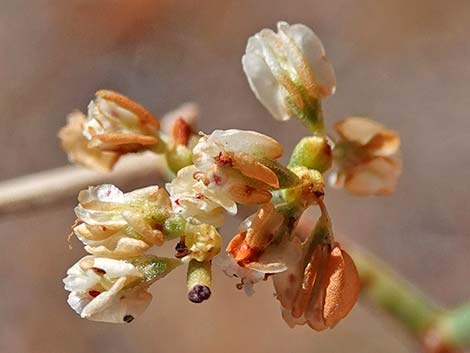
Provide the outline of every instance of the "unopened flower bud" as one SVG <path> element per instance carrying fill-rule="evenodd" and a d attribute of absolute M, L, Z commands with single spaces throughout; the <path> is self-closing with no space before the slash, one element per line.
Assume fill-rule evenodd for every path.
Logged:
<path fill-rule="evenodd" d="M 323 130 L 323 117 L 321 112 L 320 99 L 334 93 L 335 87 L 335 76 L 333 68 L 326 58 L 325 51 L 320 40 L 311 29 L 301 24 L 290 25 L 285 22 L 277 22 L 277 33 L 269 29 L 263 29 L 248 40 L 245 54 L 242 59 L 243 68 L 247 76 L 250 86 L 259 100 L 277 120 L 287 120 L 292 116 L 297 116 L 310 128 L 314 131 Z"/>
<path fill-rule="evenodd" d="M 325 137 L 315 136 L 302 138 L 300 141 L 295 147 L 290 158 L 289 167 L 302 166 L 310 169 L 314 169 L 322 173 L 323 173 L 330 169 L 333 161 L 333 157 L 331 147 Z"/>

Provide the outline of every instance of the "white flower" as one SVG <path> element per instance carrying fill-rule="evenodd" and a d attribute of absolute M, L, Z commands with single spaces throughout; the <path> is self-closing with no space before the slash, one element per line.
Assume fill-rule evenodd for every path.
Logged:
<path fill-rule="evenodd" d="M 173 205 L 173 209 L 174 213 L 181 214 L 184 218 L 193 217 L 204 223 L 208 223 L 219 227 L 224 221 L 223 213 L 224 209 L 231 214 L 237 214 L 237 206 L 235 202 L 228 197 L 224 190 L 207 186 L 203 181 L 193 178 L 199 172 L 193 164 L 180 170 L 177 174 L 176 178 L 170 183 L 166 183 L 166 188 L 170 195 Z"/>
<path fill-rule="evenodd" d="M 85 250 L 96 255 L 120 258 L 128 256 L 141 254 L 153 245 L 162 245 L 164 236 L 158 228 L 171 213 L 171 203 L 165 191 L 155 186 L 148 187 L 128 193 L 124 193 L 114 186 L 109 184 L 105 184 L 95 187 L 90 187 L 86 190 L 81 191 L 78 198 L 80 203 L 75 209 L 78 221 L 85 222 L 74 227 L 74 232 L 81 241 L 86 245 Z"/>
<path fill-rule="evenodd" d="M 215 130 L 208 136 L 203 136 L 193 150 L 193 161 L 195 166 L 200 170 L 204 172 L 211 171 L 216 166 L 236 169 L 245 176 L 262 182 L 272 187 L 279 187 L 279 182 L 277 176 L 272 170 L 262 164 L 263 159 L 273 160 L 279 158 L 282 154 L 282 145 L 272 138 L 254 131 L 246 131 L 234 129 L 228 130 Z"/>
<path fill-rule="evenodd" d="M 68 304 L 82 317 L 90 320 L 117 323 L 130 322 L 144 311 L 152 299 L 152 295 L 143 288 L 138 287 L 132 288 L 144 275 L 133 265 L 124 261 L 91 256 L 87 256 L 80 260 L 67 271 L 67 276 L 64 280 L 65 289 L 71 292 L 68 298 Z"/>
<path fill-rule="evenodd" d="M 124 95 L 108 90 L 101 90 L 96 92 L 96 98 L 88 105 L 88 119 L 83 127 L 83 134 L 89 141 L 89 147 L 103 150 L 114 151 L 122 153 L 133 152 L 141 150 L 146 146 L 155 144 L 159 141 L 156 133 L 159 128 L 159 122 L 153 115 L 144 108 Z"/>
<path fill-rule="evenodd" d="M 336 83 L 334 69 L 328 61 L 321 41 L 311 29 L 302 24 L 289 25 L 285 22 L 277 22 L 277 33 L 269 29 L 264 29 L 248 39 L 245 55 L 242 59 L 243 68 L 253 91 L 262 104 L 266 107 L 277 120 L 288 120 L 291 116 L 296 115 L 305 110 L 307 105 L 311 104 L 310 100 L 320 99 L 334 93 Z"/>

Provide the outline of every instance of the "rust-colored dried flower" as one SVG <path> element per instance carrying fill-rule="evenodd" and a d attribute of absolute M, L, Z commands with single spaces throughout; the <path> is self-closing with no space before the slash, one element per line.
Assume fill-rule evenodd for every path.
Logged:
<path fill-rule="evenodd" d="M 307 324 L 315 330 L 319 331 L 333 327 L 350 312 L 357 300 L 360 289 L 360 282 L 357 270 L 351 257 L 336 243 L 331 247 L 327 244 L 318 244 L 312 249 L 302 243 L 295 237 L 289 244 L 291 256 L 287 271 L 274 275 L 273 280 L 277 296 L 282 306 L 282 314 L 285 321 L 291 326 Z"/>

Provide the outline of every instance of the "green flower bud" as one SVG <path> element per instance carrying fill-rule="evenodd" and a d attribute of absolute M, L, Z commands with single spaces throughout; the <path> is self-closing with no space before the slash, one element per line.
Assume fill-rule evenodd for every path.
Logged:
<path fill-rule="evenodd" d="M 131 264 L 137 268 L 143 275 L 140 285 L 148 286 L 157 280 L 162 278 L 172 271 L 174 269 L 182 263 L 176 259 L 159 257 L 151 255 L 146 255 L 144 256 L 140 256 L 127 259 L 125 261 Z"/>
<path fill-rule="evenodd" d="M 169 167 L 175 174 L 181 169 L 192 164 L 192 151 L 184 145 L 175 145 L 174 147 L 166 152 L 166 159 Z"/>
<path fill-rule="evenodd" d="M 303 166 L 310 169 L 314 169 L 322 173 L 326 172 L 327 170 L 331 168 L 333 158 L 332 154 L 332 150 L 326 138 L 317 136 L 304 137 L 295 147 L 292 154 L 289 164 L 289 167 Z"/>

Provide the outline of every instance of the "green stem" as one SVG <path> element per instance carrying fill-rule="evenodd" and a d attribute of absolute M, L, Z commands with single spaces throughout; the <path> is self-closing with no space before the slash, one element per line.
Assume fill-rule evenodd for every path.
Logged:
<path fill-rule="evenodd" d="M 467 303 L 453 310 L 448 312 L 440 319 L 436 325 L 438 332 L 440 332 L 442 339 L 448 346 L 459 348 L 470 347 L 470 303 Z"/>
<path fill-rule="evenodd" d="M 299 89 L 302 93 L 303 105 L 302 107 L 297 106 L 291 98 L 287 97 L 286 100 L 286 104 L 290 109 L 295 116 L 297 116 L 304 125 L 313 135 L 318 136 L 325 136 L 325 130 L 323 113 L 321 104 L 321 100 L 311 97 L 299 87 Z"/>
<path fill-rule="evenodd" d="M 441 308 L 434 304 L 420 293 L 412 285 L 401 278 L 380 261 L 356 248 L 352 254 L 360 275 L 364 293 L 377 305 L 397 320 L 411 333 L 420 338 L 431 328 L 443 311 Z"/>

